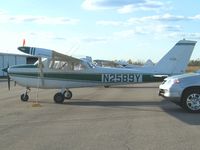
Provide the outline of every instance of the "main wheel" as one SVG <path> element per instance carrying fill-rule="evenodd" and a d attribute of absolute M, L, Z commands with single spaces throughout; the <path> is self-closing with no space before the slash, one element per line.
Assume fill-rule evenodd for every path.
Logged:
<path fill-rule="evenodd" d="M 64 95 L 61 93 L 56 93 L 54 96 L 54 101 L 55 103 L 59 103 L 60 104 L 64 102 Z"/>
<path fill-rule="evenodd" d="M 23 102 L 28 101 L 29 97 L 27 94 L 22 94 L 21 97 L 21 101 L 25 101 Z"/>
<path fill-rule="evenodd" d="M 181 103 L 183 108 L 189 112 L 195 113 L 200 112 L 200 89 L 195 88 L 191 88 L 193 89 L 190 89 L 184 92 L 182 98 Z"/>
<path fill-rule="evenodd" d="M 67 99 L 71 99 L 72 97 L 72 92 L 69 90 L 68 90 L 63 93 L 63 94 L 66 100 Z"/>

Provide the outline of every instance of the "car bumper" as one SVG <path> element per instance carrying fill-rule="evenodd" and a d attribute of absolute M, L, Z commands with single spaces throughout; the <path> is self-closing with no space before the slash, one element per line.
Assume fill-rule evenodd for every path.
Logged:
<path fill-rule="evenodd" d="M 161 96 L 167 98 L 179 98 L 180 96 L 180 92 L 174 91 L 170 91 L 166 89 L 160 89 L 159 92 L 159 96 Z"/>
<path fill-rule="evenodd" d="M 181 87 L 176 85 L 174 86 L 167 86 L 161 85 L 159 88 L 159 94 L 158 92 L 159 96 L 161 96 L 167 98 L 180 98 L 182 93 L 182 88 Z"/>

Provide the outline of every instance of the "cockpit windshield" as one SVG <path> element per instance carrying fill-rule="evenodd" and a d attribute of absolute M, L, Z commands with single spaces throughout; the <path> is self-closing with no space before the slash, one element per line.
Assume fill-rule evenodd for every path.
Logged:
<path fill-rule="evenodd" d="M 43 64 L 47 61 L 47 58 L 42 58 L 41 60 Z M 38 65 L 39 63 L 39 58 L 34 64 L 34 65 Z"/>

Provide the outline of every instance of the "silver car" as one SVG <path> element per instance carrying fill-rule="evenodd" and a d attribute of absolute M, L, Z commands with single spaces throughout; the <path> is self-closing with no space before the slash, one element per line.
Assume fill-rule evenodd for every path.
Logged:
<path fill-rule="evenodd" d="M 200 73 L 188 73 L 190 74 L 186 74 L 175 76 L 169 77 L 165 79 L 159 87 L 159 95 L 162 96 L 166 98 L 171 98 L 169 99 L 177 100 L 183 108 L 189 112 L 200 112 Z"/>

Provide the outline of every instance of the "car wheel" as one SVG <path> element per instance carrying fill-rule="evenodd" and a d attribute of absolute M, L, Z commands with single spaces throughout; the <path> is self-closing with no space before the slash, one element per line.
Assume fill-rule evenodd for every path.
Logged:
<path fill-rule="evenodd" d="M 181 102 L 182 106 L 186 111 L 194 113 L 200 112 L 200 89 L 195 88 L 191 88 L 193 89 L 186 90 L 183 94 Z"/>

